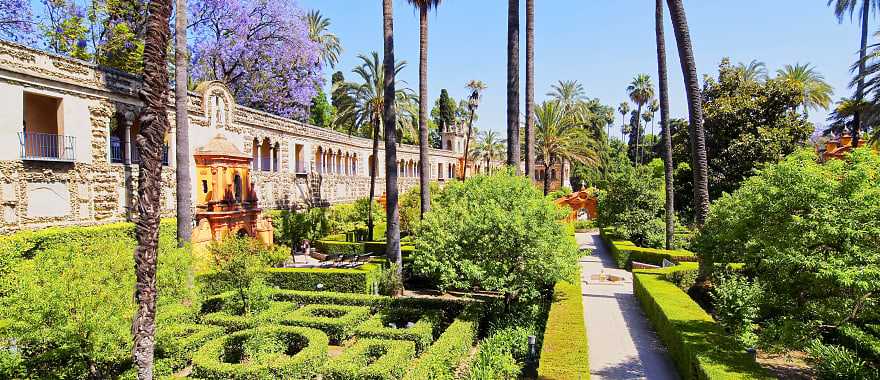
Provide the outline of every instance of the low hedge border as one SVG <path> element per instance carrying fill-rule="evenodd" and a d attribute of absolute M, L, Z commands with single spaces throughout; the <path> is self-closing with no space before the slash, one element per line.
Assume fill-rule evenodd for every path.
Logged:
<path fill-rule="evenodd" d="M 398 380 L 405 374 L 408 367 L 415 355 L 415 342 L 401 340 L 359 339 L 354 345 L 349 348 L 339 357 L 331 361 L 322 371 L 324 380 Z"/>
<path fill-rule="evenodd" d="M 649 320 L 665 345 L 679 372 L 683 379 L 773 379 L 766 370 L 759 366 L 738 342 L 726 333 L 723 328 L 683 291 L 674 284 L 664 279 L 667 274 L 683 268 L 674 267 L 655 270 L 638 270 L 634 272 L 634 292 Z"/>
<path fill-rule="evenodd" d="M 632 270 L 632 261 L 653 265 L 661 266 L 664 259 L 668 260 L 675 263 L 688 262 L 696 262 L 698 259 L 694 253 L 686 250 L 669 250 L 639 247 L 630 241 L 624 240 L 617 234 L 615 229 L 611 228 L 602 228 L 600 234 L 613 257 L 617 266 L 623 269 Z"/>
<path fill-rule="evenodd" d="M 329 269 L 317 268 L 273 268 L 268 270 L 266 281 L 269 285 L 288 290 L 316 290 L 318 284 L 322 284 L 325 291 L 348 293 L 373 294 L 381 278 L 382 273 L 380 265 L 370 263 L 366 263 L 357 268 L 348 269 L 336 268 Z"/>
<path fill-rule="evenodd" d="M 210 341 L 193 355 L 192 377 L 207 380 L 224 379 L 245 380 L 274 378 L 293 379 L 311 379 L 319 370 L 327 358 L 328 339 L 326 334 L 318 330 L 303 327 L 281 326 L 267 326 L 254 329 L 241 331 Z M 282 352 L 274 353 L 269 357 L 245 363 L 226 363 L 226 358 L 242 353 L 244 342 L 261 336 L 274 336 L 281 339 L 288 345 L 305 345 L 300 351 L 291 357 Z"/>
<path fill-rule="evenodd" d="M 312 304 L 314 305 L 307 305 L 287 315 L 280 316 L 275 319 L 279 324 L 315 328 L 324 331 L 329 337 L 331 342 L 338 343 L 353 336 L 355 328 L 370 317 L 372 312 L 370 308 L 362 306 L 330 305 Z M 340 314 L 339 316 L 321 316 L 325 313 Z"/>
<path fill-rule="evenodd" d="M 420 357 L 411 365 L 412 369 L 402 378 L 405 380 L 452 379 L 458 366 L 468 355 L 476 338 L 479 325 L 479 319 L 476 315 L 476 310 L 465 310 L 460 318 L 456 319 Z"/>
<path fill-rule="evenodd" d="M 224 329 L 218 326 L 202 325 L 189 323 L 181 324 L 159 325 L 156 331 L 156 355 L 158 358 L 167 359 L 168 364 L 174 371 L 178 371 L 186 367 L 192 358 L 192 354 L 201 346 L 207 342 L 224 334 Z"/>
<path fill-rule="evenodd" d="M 588 379 L 590 375 L 588 339 L 584 323 L 584 314 L 581 288 L 579 283 L 558 282 L 554 289 L 554 300 L 550 308 L 543 337 L 543 341 L 538 370 L 539 378 L 548 380 L 583 379 Z"/>
<path fill-rule="evenodd" d="M 392 302 L 392 298 L 387 296 L 346 293 L 332 292 L 298 291 L 300 290 L 276 290 L 272 297 L 274 301 L 288 301 L 306 305 L 311 304 L 329 304 L 353 306 L 368 306 L 375 309 L 387 306 Z"/>
<path fill-rule="evenodd" d="M 390 309 L 378 313 L 357 327 L 354 331 L 354 335 L 364 338 L 372 338 L 411 341 L 415 343 L 417 352 L 421 353 L 433 342 L 435 329 L 439 328 L 440 320 L 440 312 L 433 310 L 407 309 Z M 415 323 L 409 329 L 402 326 L 395 328 L 388 326 L 388 319 L 395 320 L 405 320 Z"/>
<path fill-rule="evenodd" d="M 206 314 L 201 317 L 201 322 L 204 324 L 222 327 L 225 332 L 230 333 L 250 329 L 257 326 L 257 322 L 254 316 L 234 315 L 220 311 L 222 312 L 217 312 Z"/>

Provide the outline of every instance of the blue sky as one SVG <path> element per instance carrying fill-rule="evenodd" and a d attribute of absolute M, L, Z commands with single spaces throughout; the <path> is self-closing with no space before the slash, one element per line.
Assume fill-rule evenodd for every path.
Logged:
<path fill-rule="evenodd" d="M 685 0 L 699 73 L 716 75 L 719 61 L 728 56 L 734 63 L 757 59 L 766 63 L 771 73 L 786 64 L 809 62 L 815 65 L 835 89 L 834 99 L 849 95 L 850 66 L 857 58 L 859 31 L 849 20 L 840 25 L 825 0 Z M 577 80 L 585 85 L 588 95 L 615 107 L 626 98 L 625 88 L 636 73 L 649 73 L 656 80 L 653 0 L 538 0 L 536 6 L 536 101 L 543 100 L 551 85 L 559 80 Z M 432 103 L 444 87 L 458 100 L 466 96 L 465 83 L 472 79 L 481 79 L 489 85 L 480 108 L 479 128 L 503 131 L 505 127 L 506 49 L 507 2 L 502 0 L 447 0 L 430 16 L 429 63 L 429 90 Z M 350 70 L 358 63 L 357 55 L 375 50 L 381 53 L 381 0 L 298 0 L 301 7 L 319 10 L 333 22 L 331 29 L 341 38 L 345 50 L 338 68 L 351 80 Z M 410 63 L 401 75 L 412 89 L 418 88 L 418 16 L 405 0 L 395 0 L 396 57 Z M 685 117 L 687 112 L 680 68 L 671 26 L 667 20 L 667 41 L 669 53 L 671 110 L 674 117 Z M 521 56 L 525 57 L 525 28 L 523 0 Z M 823 112 L 811 115 L 811 121 L 822 123 L 827 115 Z"/>

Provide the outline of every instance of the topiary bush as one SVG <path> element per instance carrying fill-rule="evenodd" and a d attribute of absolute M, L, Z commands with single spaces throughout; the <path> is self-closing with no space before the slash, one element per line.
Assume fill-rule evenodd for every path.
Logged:
<path fill-rule="evenodd" d="M 324 380 L 396 380 L 401 378 L 406 372 L 415 355 L 415 343 L 410 341 L 371 339 L 359 339 L 354 345 L 350 347 L 339 357 L 331 361 L 322 370 Z"/>
<path fill-rule="evenodd" d="M 509 300 L 535 300 L 558 280 L 570 277 L 574 274 L 579 253 L 573 236 L 568 235 L 566 224 L 561 221 L 568 213 L 552 204 L 528 179 L 503 170 L 490 175 L 475 176 L 463 182 L 449 182 L 434 204 L 431 212 L 426 215 L 416 234 L 416 250 L 413 255 L 413 272 L 435 282 L 440 289 L 458 289 L 465 290 L 480 289 L 504 293 Z"/>
<path fill-rule="evenodd" d="M 354 331 L 354 335 L 365 338 L 373 338 L 411 341 L 415 343 L 417 352 L 423 352 L 433 341 L 435 331 L 439 331 L 440 323 L 440 312 L 433 310 L 420 310 L 404 308 L 391 308 L 378 313 L 357 327 Z M 412 327 L 406 327 L 407 323 L 413 323 Z"/>
<path fill-rule="evenodd" d="M 207 343 L 193 355 L 192 377 L 208 380 L 219 379 L 247 380 L 272 378 L 295 379 L 312 379 L 327 359 L 328 338 L 323 332 L 310 328 L 286 326 L 267 326 L 254 329 L 241 331 L 215 339 Z"/>
<path fill-rule="evenodd" d="M 478 319 L 474 314 L 475 310 L 466 310 L 463 316 L 455 320 L 438 338 L 433 345 L 414 362 L 410 366 L 410 371 L 404 376 L 402 380 L 452 380 L 458 366 L 467 356 L 476 338 L 479 325 Z"/>
<path fill-rule="evenodd" d="M 311 304 L 313 305 L 307 305 L 289 314 L 280 316 L 275 320 L 280 324 L 315 328 L 324 331 L 330 338 L 332 342 L 337 343 L 342 341 L 352 336 L 357 325 L 369 318 L 371 314 L 370 308 L 361 306 L 327 305 Z"/>

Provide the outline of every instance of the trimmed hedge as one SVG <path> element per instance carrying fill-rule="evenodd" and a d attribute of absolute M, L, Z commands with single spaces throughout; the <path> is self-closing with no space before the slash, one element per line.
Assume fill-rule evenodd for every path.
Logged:
<path fill-rule="evenodd" d="M 253 316 L 234 315 L 224 312 L 214 312 L 202 316 L 200 321 L 204 324 L 218 326 L 223 328 L 225 332 L 230 333 L 253 328 L 258 325 Z"/>
<path fill-rule="evenodd" d="M 558 282 L 554 289 L 554 300 L 550 308 L 543 337 L 543 341 L 538 370 L 539 378 L 548 380 L 583 379 L 588 379 L 590 375 L 589 364 L 589 350 L 586 330 L 584 324 L 584 313 L 580 283 Z"/>
<path fill-rule="evenodd" d="M 425 352 L 412 364 L 412 368 L 403 379 L 408 380 L 449 380 L 453 379 L 457 367 L 468 355 L 476 338 L 479 323 L 472 310 L 466 310 L 462 318 L 456 319 Z"/>
<path fill-rule="evenodd" d="M 323 292 L 288 290 L 279 290 L 274 292 L 272 298 L 276 301 L 284 301 L 295 302 L 301 304 L 329 304 L 355 306 L 368 306 L 375 309 L 389 305 L 393 298 L 386 296 L 331 292 Z"/>
<path fill-rule="evenodd" d="M 344 341 L 352 336 L 356 327 L 371 316 L 371 311 L 369 307 L 360 306 L 328 305 L 313 304 L 307 305 L 297 310 L 292 313 L 274 318 L 279 324 L 315 328 L 324 331 L 329 337 L 332 342 L 337 343 Z"/>
<path fill-rule="evenodd" d="M 354 345 L 349 348 L 339 357 L 331 361 L 322 371 L 324 380 L 398 380 L 405 374 L 408 367 L 415 355 L 415 343 L 409 341 L 370 339 L 359 339 Z"/>
<path fill-rule="evenodd" d="M 435 330 L 439 328 L 440 314 L 434 310 L 421 310 L 405 308 L 381 311 L 356 328 L 353 334 L 359 337 L 413 341 L 415 345 L 417 352 L 421 353 L 433 342 Z M 399 325 L 404 322 L 413 322 L 414 326 L 407 328 Z M 398 328 L 389 327 L 388 323 L 396 323 Z"/>
<path fill-rule="evenodd" d="M 357 268 L 348 269 L 340 268 L 273 268 L 268 270 L 266 281 L 269 285 L 288 290 L 316 290 L 318 284 L 322 284 L 325 291 L 348 293 L 373 294 L 382 275 L 381 266 L 376 264 L 366 263 Z"/>
<path fill-rule="evenodd" d="M 221 379 L 240 379 L 244 380 L 276 378 L 291 379 L 312 379 L 327 359 L 328 336 L 321 331 L 309 328 L 285 326 L 267 326 L 254 329 L 241 331 L 210 341 L 192 356 L 192 377 L 208 380 Z M 276 338 L 285 344 L 284 351 L 265 354 L 258 358 L 249 358 L 245 363 L 241 363 L 246 350 L 244 346 L 249 339 Z M 285 353 L 292 349 L 300 349 L 297 353 L 291 356 Z"/>
<path fill-rule="evenodd" d="M 27 230 L 8 235 L 0 236 L 0 277 L 6 274 L 13 264 L 24 259 L 32 259 L 37 253 L 47 250 L 67 246 L 88 246 L 98 242 L 110 240 L 114 241 L 127 240 L 133 245 L 135 244 L 134 223 L 123 222 L 94 226 L 49 227 L 38 230 Z M 160 239 L 176 239 L 176 219 L 163 219 L 160 223 Z"/>
<path fill-rule="evenodd" d="M 617 266 L 622 269 L 631 270 L 633 261 L 660 266 L 665 259 L 675 263 L 686 262 L 696 262 L 698 259 L 694 253 L 684 250 L 668 250 L 639 247 L 627 240 L 622 240 L 613 228 L 603 228 L 601 231 L 601 236 L 608 247 Z"/>
<path fill-rule="evenodd" d="M 679 372 L 683 379 L 773 379 L 765 370 L 759 366 L 738 342 L 732 337 L 683 291 L 674 284 L 664 279 L 664 275 L 682 268 L 675 267 L 657 270 L 635 270 L 634 275 L 634 292 L 652 325 L 665 345 Z"/>
<path fill-rule="evenodd" d="M 158 358 L 167 359 L 167 362 L 174 371 L 178 371 L 187 366 L 193 355 L 203 344 L 224 334 L 224 329 L 220 327 L 187 323 L 181 324 L 159 325 L 156 330 L 156 355 Z"/>
<path fill-rule="evenodd" d="M 375 255 L 386 255 L 386 250 L 387 242 L 383 240 L 384 241 L 371 241 L 363 242 L 366 252 Z M 412 242 L 408 242 L 401 240 L 401 254 L 405 257 L 411 255 L 415 251 L 415 247 Z"/>
<path fill-rule="evenodd" d="M 364 243 L 332 240 L 320 240 L 315 243 L 315 248 L 320 252 L 328 255 L 349 256 L 354 256 L 365 255 L 366 251 Z"/>

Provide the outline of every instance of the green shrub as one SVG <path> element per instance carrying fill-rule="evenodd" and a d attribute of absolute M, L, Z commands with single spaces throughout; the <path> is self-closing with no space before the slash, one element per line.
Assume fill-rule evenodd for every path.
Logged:
<path fill-rule="evenodd" d="M 260 286 L 267 270 L 277 259 L 269 249 L 258 240 L 246 237 L 228 237 L 220 242 L 212 242 L 209 248 L 216 272 L 211 278 L 210 282 L 201 281 L 208 287 L 212 287 L 211 293 L 221 290 L 231 289 L 237 293 L 236 299 L 238 310 L 233 311 L 234 314 L 249 314 L 253 306 L 252 296 L 263 296 L 265 292 Z"/>
<path fill-rule="evenodd" d="M 592 229 L 596 228 L 596 222 L 593 220 L 577 220 L 573 222 L 572 221 L 572 225 L 575 230 L 579 232 L 584 231 L 592 230 Z"/>
<path fill-rule="evenodd" d="M 682 250 L 669 250 L 640 247 L 629 241 L 611 240 L 608 244 L 612 255 L 618 267 L 623 269 L 632 270 L 632 262 L 637 262 L 654 265 L 661 266 L 664 259 L 674 263 L 689 262 L 696 262 L 697 258 L 695 254 L 691 252 Z"/>
<path fill-rule="evenodd" d="M 399 207 L 400 227 L 402 232 L 414 232 L 421 219 L 421 193 L 419 185 L 401 194 L 399 201 Z M 429 187 L 430 199 L 435 199 L 441 190 L 438 183 L 431 181 Z"/>
<path fill-rule="evenodd" d="M 558 380 L 584 378 L 588 378 L 590 374 L 588 360 L 589 353 L 587 337 L 584 322 L 581 288 L 579 283 L 558 282 L 554 289 L 554 300 L 549 313 L 544 331 L 541 355 L 538 369 L 540 378 L 550 380 Z"/>
<path fill-rule="evenodd" d="M 273 299 L 277 301 L 283 301 L 294 302 L 302 304 L 328 304 L 358 306 L 368 306 L 374 308 L 384 307 L 392 302 L 391 298 L 386 296 L 346 293 L 324 292 L 286 290 L 278 290 L 273 294 Z"/>
<path fill-rule="evenodd" d="M 349 348 L 339 357 L 331 361 L 323 370 L 323 379 L 328 380 L 396 380 L 401 378 L 406 372 L 410 363 L 415 355 L 415 343 L 408 341 L 369 339 L 359 339 L 354 345 Z"/>
<path fill-rule="evenodd" d="M 865 331 L 852 324 L 847 324 L 837 328 L 836 340 L 843 346 L 848 348 L 856 352 L 862 357 L 875 363 L 880 365 L 880 338 Z"/>
<path fill-rule="evenodd" d="M 744 277 L 736 274 L 719 276 L 715 282 L 711 294 L 716 317 L 719 323 L 736 336 L 740 342 L 747 346 L 754 346 L 757 340 L 754 334 L 754 322 L 759 316 L 762 290 L 759 284 L 750 282 Z"/>
<path fill-rule="evenodd" d="M 208 325 L 192 324 L 159 324 L 156 330 L 156 357 L 166 359 L 168 364 L 173 370 L 178 371 L 187 366 L 193 355 L 201 346 L 208 341 L 223 335 L 224 331 L 222 328 Z"/>
<path fill-rule="evenodd" d="M 290 247 L 297 247 L 305 240 L 315 241 L 326 235 L 330 232 L 330 223 L 327 218 L 325 209 L 321 208 L 314 208 L 304 212 L 300 212 L 283 210 L 270 212 L 273 221 L 274 233 L 274 243 L 281 244 Z"/>
<path fill-rule="evenodd" d="M 192 376 L 201 379 L 238 379 L 247 380 L 273 378 L 294 379 L 312 379 L 327 358 L 328 338 L 323 332 L 308 328 L 284 326 L 267 326 L 241 331 L 210 341 L 194 354 L 192 359 L 193 367 Z"/>
<path fill-rule="evenodd" d="M 233 332 L 240 331 L 256 327 L 257 324 L 252 315 L 237 315 L 222 311 L 220 312 L 209 313 L 201 316 L 201 322 L 204 324 L 222 327 L 227 332 Z"/>
<path fill-rule="evenodd" d="M 727 334 L 722 327 L 685 293 L 674 284 L 663 279 L 664 275 L 681 268 L 667 268 L 659 270 L 635 270 L 634 275 L 634 292 L 650 322 L 666 347 L 669 354 L 683 379 L 771 379 L 768 373 L 756 363 L 741 344 Z"/>
<path fill-rule="evenodd" d="M 826 345 L 815 339 L 807 349 L 814 361 L 819 380 L 846 380 L 850 379 L 873 380 L 880 378 L 877 370 L 870 367 L 864 361 L 860 359 L 856 353 L 844 347 L 835 345 Z"/>
<path fill-rule="evenodd" d="M 562 220 L 567 214 L 550 201 L 526 178 L 515 175 L 510 171 L 502 170 L 490 175 L 472 177 L 463 182 L 449 182 L 422 223 L 416 235 L 416 250 L 413 254 L 413 271 L 435 282 L 442 289 L 479 289 L 501 292 L 513 299 L 532 300 L 540 297 L 542 291 L 561 279 L 572 277 L 579 255 L 574 237 L 567 234 Z"/>
<path fill-rule="evenodd" d="M 663 186 L 660 180 L 650 175 L 650 172 L 636 168 L 632 168 L 618 173 L 613 173 L 609 176 L 608 188 L 599 192 L 598 203 L 598 224 L 603 227 L 615 226 L 624 239 L 632 241 L 640 246 L 659 248 L 665 239 L 665 227 L 662 217 L 664 206 Z"/>
<path fill-rule="evenodd" d="M 439 329 L 440 315 L 436 310 L 423 310 L 400 308 L 391 308 L 378 313 L 359 326 L 354 331 L 354 335 L 365 338 L 373 338 L 395 340 L 405 340 L 414 342 L 418 353 L 424 351 L 433 341 L 435 331 Z M 406 323 L 414 323 L 412 327 L 406 328 Z M 393 323 L 396 327 L 389 327 Z"/>
<path fill-rule="evenodd" d="M 508 327 L 496 331 L 479 343 L 478 349 L 474 358 L 469 367 L 468 380 L 502 380 L 520 378 L 524 357 L 522 353 L 528 351 L 528 337 L 534 332 L 530 329 L 525 327 Z"/>
<path fill-rule="evenodd" d="M 272 268 L 267 271 L 266 281 L 269 285 L 288 290 L 317 290 L 317 285 L 322 284 L 325 291 L 348 293 L 373 294 L 381 273 L 381 266 L 369 263 L 353 269 L 345 269 L 335 268 L 331 269 L 313 268 Z"/>
<path fill-rule="evenodd" d="M 761 326 L 790 325 L 789 331 L 800 335 L 795 341 L 813 338 L 821 332 L 821 326 L 840 325 L 848 321 L 876 317 L 880 298 L 880 209 L 880 156 L 869 149 L 858 149 L 844 159 L 818 163 L 816 153 L 810 148 L 791 155 L 780 162 L 768 165 L 743 182 L 743 186 L 731 194 L 726 194 L 714 202 L 705 225 L 700 231 L 693 244 L 708 268 L 716 270 L 729 263 L 744 263 L 743 272 L 763 287 L 764 301 L 761 306 Z"/>
<path fill-rule="evenodd" d="M 467 357 L 474 342 L 479 324 L 472 312 L 466 310 L 463 317 L 455 320 L 421 356 L 411 365 L 411 370 L 402 378 L 406 380 L 453 380 L 457 366 Z"/>
<path fill-rule="evenodd" d="M 135 278 L 134 267 L 132 263 L 133 241 L 116 235 L 89 242 L 73 239 L 70 245 L 64 245 L 59 241 L 51 243 L 48 250 L 37 250 L 33 259 L 17 262 L 0 280 L 0 319 L 10 322 L 3 332 L 4 337 L 14 339 L 21 350 L 21 363 L 30 378 L 78 379 L 92 377 L 111 378 L 116 376 L 131 355 L 131 323 L 136 307 L 132 294 Z M 186 279 L 189 272 L 189 250 L 176 248 L 176 242 L 166 236 L 160 241 L 157 283 L 160 296 L 157 308 L 161 317 L 166 306 L 180 303 L 191 295 Z"/>
<path fill-rule="evenodd" d="M 699 267 L 698 263 L 690 262 L 683 262 L 678 265 L 674 271 L 665 272 L 664 279 L 673 283 L 681 289 L 686 292 L 695 284 L 699 274 Z"/>
<path fill-rule="evenodd" d="M 355 329 L 359 324 L 369 318 L 371 314 L 370 308 L 361 306 L 329 305 L 311 304 L 313 305 L 307 305 L 291 313 L 280 316 L 274 319 L 280 324 L 315 328 L 324 331 L 329 337 L 332 342 L 338 343 L 352 336 Z"/>

